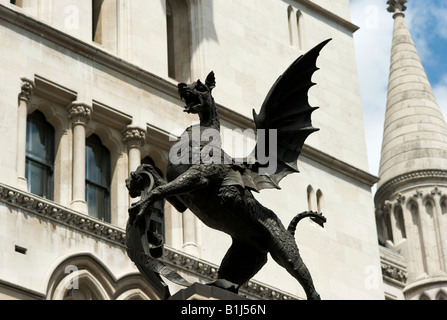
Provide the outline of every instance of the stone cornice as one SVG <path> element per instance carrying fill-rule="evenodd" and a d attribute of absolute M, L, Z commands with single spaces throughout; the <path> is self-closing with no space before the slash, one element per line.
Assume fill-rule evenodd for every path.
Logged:
<path fill-rule="evenodd" d="M 104 222 L 77 212 L 65 207 L 59 205 L 53 202 L 0 183 L 0 201 L 17 208 L 26 211 L 46 220 L 57 223 L 64 226 L 107 242 L 111 242 L 116 245 L 125 246 L 125 231 Z"/>
<path fill-rule="evenodd" d="M 387 181 L 379 187 L 376 193 L 375 197 L 375 201 L 376 205 L 380 202 L 385 195 L 392 189 L 398 186 L 400 186 L 409 182 L 418 182 L 426 180 L 435 180 L 443 179 L 447 185 L 447 170 L 434 169 L 430 170 L 420 170 L 407 173 L 399 175 Z"/>
<path fill-rule="evenodd" d="M 40 218 L 60 225 L 94 238 L 120 247 L 125 248 L 126 231 L 122 229 L 114 226 L 110 224 L 78 212 L 37 196 L 0 183 L 0 201 L 8 205 L 35 215 Z M 204 280 L 214 280 L 217 276 L 218 266 L 169 247 L 165 245 L 165 254 L 161 261 L 176 269 L 198 277 Z M 244 294 L 253 299 L 278 300 L 296 300 L 296 297 L 277 289 L 257 281 L 252 280 L 246 285 L 240 289 L 240 293 Z"/>
<path fill-rule="evenodd" d="M 310 0 L 294 0 L 298 3 L 314 11 L 335 22 L 349 31 L 353 33 L 359 29 L 359 27 L 351 22 L 328 10 L 320 6 L 314 2 Z"/>

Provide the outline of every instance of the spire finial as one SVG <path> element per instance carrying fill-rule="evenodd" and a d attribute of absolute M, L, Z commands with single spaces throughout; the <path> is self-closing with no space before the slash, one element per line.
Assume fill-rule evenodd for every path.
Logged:
<path fill-rule="evenodd" d="M 395 15 L 393 16 L 394 18 L 396 14 L 400 14 L 404 15 L 404 13 L 403 13 L 407 8 L 405 4 L 407 3 L 407 0 L 388 0 L 387 3 L 389 6 L 387 10 Z"/>

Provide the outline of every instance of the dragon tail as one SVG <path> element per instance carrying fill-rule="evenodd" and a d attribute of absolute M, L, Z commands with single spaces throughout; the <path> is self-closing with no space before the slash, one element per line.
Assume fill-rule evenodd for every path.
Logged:
<path fill-rule="evenodd" d="M 294 237 L 296 229 L 298 223 L 303 219 L 308 217 L 323 228 L 324 228 L 324 223 L 326 223 L 327 219 L 321 214 L 316 212 L 310 211 L 305 211 L 295 216 L 290 223 L 288 227 L 288 230 Z"/>

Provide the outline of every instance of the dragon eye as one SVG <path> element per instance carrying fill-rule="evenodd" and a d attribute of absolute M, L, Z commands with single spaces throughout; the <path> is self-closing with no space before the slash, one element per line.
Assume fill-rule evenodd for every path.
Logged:
<path fill-rule="evenodd" d="M 202 92 L 206 92 L 207 90 L 207 88 L 203 85 L 202 84 L 198 86 L 197 89 L 198 91 Z"/>

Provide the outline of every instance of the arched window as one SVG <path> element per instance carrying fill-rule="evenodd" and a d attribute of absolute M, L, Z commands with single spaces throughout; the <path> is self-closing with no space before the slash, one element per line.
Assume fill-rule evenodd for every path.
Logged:
<path fill-rule="evenodd" d="M 445 214 L 447 218 L 447 197 L 443 197 L 441 200 L 440 206 L 441 208 L 441 212 L 444 217 Z"/>
<path fill-rule="evenodd" d="M 54 152 L 54 135 L 54 129 L 46 120 L 45 116 L 40 111 L 36 111 L 27 117 L 26 159 L 26 178 L 28 182 L 29 192 L 48 199 L 53 200 L 53 192 Z"/>
<path fill-rule="evenodd" d="M 419 297 L 419 300 L 430 300 L 430 299 L 425 293 L 423 294 Z"/>
<path fill-rule="evenodd" d="M 19 7 L 22 7 L 22 0 L 10 0 L 10 3 Z"/>
<path fill-rule="evenodd" d="M 394 209 L 394 216 L 396 223 L 396 229 L 398 230 L 400 239 L 401 238 L 406 238 L 406 233 L 404 219 L 403 212 L 401 206 L 396 206 Z"/>
<path fill-rule="evenodd" d="M 292 7 L 293 6 L 288 6 L 287 12 L 288 16 L 289 37 L 290 45 L 293 46 L 294 46 L 295 42 L 295 26 L 294 11 Z"/>
<path fill-rule="evenodd" d="M 435 300 L 447 300 L 447 295 L 444 291 L 440 291 L 436 296 Z"/>
<path fill-rule="evenodd" d="M 164 200 L 163 200 L 156 202 L 153 206 L 153 213 L 151 217 L 151 221 L 150 223 L 149 230 L 162 236 L 165 237 L 165 233 L 164 210 Z M 163 177 L 163 174 L 159 168 L 157 168 L 152 158 L 148 156 L 143 159 L 142 159 L 141 163 L 144 164 L 149 164 L 153 166 L 161 177 Z"/>
<path fill-rule="evenodd" d="M 106 48 L 113 51 L 117 49 L 117 32 L 118 34 L 117 26 L 117 5 L 116 0 L 92 0 L 92 41 L 102 45 Z"/>
<path fill-rule="evenodd" d="M 168 58 L 168 76 L 178 81 L 186 82 L 190 80 L 191 66 L 191 31 L 189 15 L 189 9 L 187 3 L 183 0 L 166 0 L 166 7 L 167 38 Z"/>
<path fill-rule="evenodd" d="M 314 205 L 313 206 L 314 191 L 311 185 L 309 185 L 307 189 L 307 194 L 308 210 L 311 211 L 315 208 L 316 209 Z"/>
<path fill-rule="evenodd" d="M 303 16 L 301 11 L 299 9 L 296 14 L 297 35 L 297 47 L 299 50 L 303 50 Z"/>
<path fill-rule="evenodd" d="M 91 135 L 86 142 L 86 192 L 85 196 L 88 206 L 88 212 L 90 216 L 103 220 L 107 222 L 111 222 L 110 205 L 110 193 L 111 175 L 110 152 L 102 143 L 100 139 L 97 135 Z"/>
<path fill-rule="evenodd" d="M 323 202 L 323 194 L 321 190 L 319 190 L 321 189 L 317 190 L 316 196 L 317 200 L 317 210 L 320 214 L 322 212 Z"/>
<path fill-rule="evenodd" d="M 384 214 L 384 220 L 386 231 L 386 239 L 391 241 L 394 242 L 394 239 L 392 229 L 391 218 L 390 213 L 388 208 L 386 208 Z"/>

